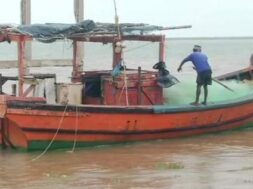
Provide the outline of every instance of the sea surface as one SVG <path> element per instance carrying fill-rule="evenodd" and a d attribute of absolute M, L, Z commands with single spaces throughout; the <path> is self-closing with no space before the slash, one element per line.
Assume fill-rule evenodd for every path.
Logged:
<path fill-rule="evenodd" d="M 84 188 L 93 189 L 209 189 L 253 189 L 253 128 L 241 130 L 169 140 L 161 140 L 114 145 L 101 146 L 90 148 L 49 151 L 40 157 L 41 152 L 18 152 L 10 150 L 0 150 L 0 189 L 14 189 L 18 188 L 31 189 L 58 188 L 63 189 L 80 189 Z M 194 100 L 195 90 L 195 74 L 190 63 L 183 66 L 183 72 L 178 73 L 176 70 L 181 60 L 191 52 L 193 45 L 197 44 L 201 45 L 203 50 L 208 56 L 213 69 L 213 76 L 244 68 L 249 65 L 249 59 L 253 51 L 253 38 L 239 38 L 199 39 L 169 39 L 166 49 L 167 56 L 166 60 L 167 66 L 171 73 L 179 79 L 181 82 L 165 91 L 166 103 L 171 104 L 187 104 Z M 125 44 L 124 57 L 126 66 L 130 68 L 136 68 L 141 65 L 143 69 L 152 70 L 152 66 L 158 61 L 158 46 L 153 43 L 141 43 L 131 42 Z M 106 45 L 86 44 L 85 49 L 84 70 L 110 69 L 111 64 L 111 45 Z M 253 91 L 253 85 L 247 81 L 240 83 L 232 81 L 224 83 L 234 90 L 234 93 L 217 84 L 213 84 L 209 89 L 210 93 L 207 103 L 236 98 L 246 95 L 251 95 Z M 72 46 L 68 41 L 54 45 L 33 43 L 33 59 L 71 59 Z M 57 73 L 57 82 L 66 82 L 70 81 L 71 67 L 30 67 L 30 73 Z M 15 44 L 0 43 L 0 60 L 15 60 L 17 55 Z M 17 75 L 17 68 L 0 69 L 2 75 Z M 8 86 L 4 88 L 8 93 Z"/>

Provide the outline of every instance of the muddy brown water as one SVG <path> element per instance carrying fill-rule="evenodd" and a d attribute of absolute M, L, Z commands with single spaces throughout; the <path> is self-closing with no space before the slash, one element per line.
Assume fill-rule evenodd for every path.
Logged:
<path fill-rule="evenodd" d="M 87 188 L 92 188 L 96 189 L 105 188 L 134 188 L 147 189 L 160 188 L 187 189 L 192 188 L 196 189 L 215 188 L 219 189 L 229 188 L 253 188 L 253 129 L 250 128 L 242 130 L 178 139 L 131 143 L 122 145 L 111 145 L 92 148 L 77 149 L 73 152 L 66 150 L 50 151 L 37 160 L 32 160 L 42 152 L 36 152 L 24 153 L 9 151 L 1 151 L 0 156 L 0 188 L 12 189 L 13 188 L 25 188 L 29 189 L 40 188 L 72 188 L 76 189 Z"/>
<path fill-rule="evenodd" d="M 29 189 L 42 189 L 46 188 L 63 189 L 80 189 L 84 188 L 93 189 L 171 189 L 253 189 L 253 129 L 244 129 L 244 130 L 169 140 L 163 140 L 133 143 L 122 145 L 101 146 L 94 148 L 77 149 L 73 152 L 66 150 L 50 151 L 37 160 L 32 162 L 41 152 L 24 153 L 7 150 L 0 150 L 0 189 L 14 189 L 18 188 Z M 195 77 L 188 82 L 184 81 L 180 77 L 194 74 L 190 65 L 186 65 L 182 73 L 177 73 L 176 70 L 179 63 L 190 51 L 194 44 L 200 44 L 208 55 L 212 64 L 214 75 L 217 75 L 244 68 L 249 65 L 249 60 L 253 47 L 253 39 L 198 39 L 176 40 L 169 41 L 167 52 L 168 56 L 167 61 L 169 70 L 182 81 L 176 88 L 171 88 L 170 93 L 182 94 L 181 90 L 187 88 L 190 94 L 183 93 L 183 98 L 187 103 L 194 99 L 195 83 Z M 157 60 L 157 53 L 152 45 L 144 49 L 138 48 L 139 44 L 132 43 L 127 46 L 137 50 L 125 53 L 127 67 L 137 67 L 136 62 L 144 63 L 149 70 Z M 35 53 L 35 58 L 53 58 L 57 57 L 70 58 L 71 50 L 62 50 L 58 53 L 45 45 L 39 47 Z M 72 69 L 64 67 L 51 67 L 49 68 L 31 68 L 32 72 L 57 73 L 58 82 L 68 81 Z M 241 94 L 233 94 L 217 86 L 211 86 L 209 100 L 226 98 L 231 95 L 231 98 Z M 104 65 L 100 63 L 101 59 L 89 55 L 85 60 L 86 69 L 105 69 Z M 17 54 L 11 53 L 11 49 L 5 48 L 5 44 L 1 44 L 0 59 L 13 59 Z M 106 49 L 100 49 L 100 55 L 110 62 L 111 52 L 111 46 Z M 242 87 L 235 84 L 225 83 L 237 91 L 251 92 L 247 86 Z M 17 75 L 17 69 L 2 69 L 1 73 L 5 75 Z M 92 55 L 87 47 L 86 52 Z M 14 52 L 16 46 L 11 46 Z M 98 47 L 92 47 L 91 51 Z M 7 92 L 11 88 L 6 87 Z M 188 100 L 184 96 L 189 96 Z"/>

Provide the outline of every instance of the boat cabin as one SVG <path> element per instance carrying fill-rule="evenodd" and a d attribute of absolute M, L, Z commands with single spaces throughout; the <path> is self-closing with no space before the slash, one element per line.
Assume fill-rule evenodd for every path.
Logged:
<path fill-rule="evenodd" d="M 82 33 L 78 33 L 67 36 L 68 39 L 73 41 L 73 62 L 72 83 L 63 83 L 57 84 L 54 76 L 47 74 L 39 74 L 39 75 L 27 73 L 27 67 L 25 55 L 25 50 L 26 42 L 34 39 L 30 36 L 26 34 L 2 32 L 0 35 L 0 41 L 16 41 L 18 44 L 18 66 L 19 74 L 16 78 L 18 81 L 18 93 L 12 94 L 22 97 L 27 97 L 32 94 L 34 97 L 37 81 L 39 79 L 51 79 L 55 84 L 55 93 L 53 96 L 58 104 L 83 104 L 106 105 L 154 105 L 163 104 L 163 88 L 157 84 L 158 71 L 154 71 L 142 70 L 140 66 L 133 69 L 126 68 L 123 62 L 123 50 L 122 41 L 132 40 L 133 41 L 149 41 L 159 43 L 159 50 L 158 61 L 165 61 L 165 35 L 124 35 L 120 36 L 113 34 L 108 35 L 104 34 L 100 35 L 88 36 Z M 111 70 L 90 71 L 82 71 L 81 61 L 78 57 L 79 51 L 78 44 L 81 42 L 90 42 L 106 44 L 111 43 L 112 45 L 112 53 L 113 57 L 112 68 Z M 9 79 L 13 79 L 13 78 L 2 76 L 1 79 L 1 87 Z M 46 95 L 48 93 L 44 91 L 44 98 L 53 98 Z M 117 67 L 121 68 L 114 75 L 113 73 Z"/>
<path fill-rule="evenodd" d="M 84 86 L 83 90 L 82 101 L 83 104 L 92 104 L 115 105 L 147 105 L 162 104 L 163 95 L 162 94 L 162 88 L 156 84 L 156 73 L 151 71 L 145 71 L 130 69 L 132 70 L 127 70 L 121 75 L 115 77 L 111 75 L 111 71 L 85 72 L 81 77 L 81 82 Z"/>
<path fill-rule="evenodd" d="M 163 104 L 163 91 L 161 87 L 157 84 L 157 72 L 153 71 L 142 70 L 141 67 L 134 69 L 129 69 L 124 66 L 126 65 L 120 65 L 121 69 L 118 74 L 114 75 L 113 73 L 113 69 L 117 68 L 122 61 L 123 53 L 122 49 L 116 49 L 121 48 L 118 44 L 122 41 L 129 40 L 149 41 L 156 42 L 160 42 L 160 55 L 159 60 L 164 60 L 164 54 L 165 36 L 161 35 L 156 36 L 152 35 L 148 36 L 123 36 L 120 41 L 117 36 L 99 36 L 88 38 L 80 35 L 76 35 L 70 38 L 74 41 L 74 46 L 81 41 L 88 42 L 112 43 L 113 49 L 112 48 L 113 54 L 112 70 L 104 71 L 88 71 L 84 72 L 78 69 L 78 62 L 73 62 L 73 73 L 72 78 L 73 82 L 81 82 L 84 86 L 83 90 L 82 101 L 83 104 L 91 104 L 114 105 L 146 105 Z M 78 49 L 74 47 L 74 56 L 77 54 L 76 49 Z M 72 59 L 74 61 L 77 59 Z"/>

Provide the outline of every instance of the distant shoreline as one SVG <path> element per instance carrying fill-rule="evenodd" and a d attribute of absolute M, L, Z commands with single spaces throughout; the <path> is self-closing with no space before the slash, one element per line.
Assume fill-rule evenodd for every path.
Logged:
<path fill-rule="evenodd" d="M 31 61 L 27 60 L 27 66 L 30 67 L 50 67 L 54 66 L 55 67 L 72 66 L 72 60 L 70 59 L 50 59 L 52 60 L 45 59 L 37 60 L 39 59 L 34 59 Z M 18 61 L 16 60 L 0 60 L 0 69 L 4 69 L 17 68 L 18 66 Z"/>
<path fill-rule="evenodd" d="M 171 40 L 235 40 L 239 39 L 237 40 L 244 39 L 242 40 L 247 39 L 253 39 L 253 36 L 246 36 L 244 37 L 166 37 L 167 41 L 168 39 Z"/>

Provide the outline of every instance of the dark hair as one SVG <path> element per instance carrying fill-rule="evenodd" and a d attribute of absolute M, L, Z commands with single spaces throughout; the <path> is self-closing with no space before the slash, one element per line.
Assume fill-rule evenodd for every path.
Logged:
<path fill-rule="evenodd" d="M 201 52 L 201 46 L 199 45 L 194 45 L 193 50 L 195 52 Z"/>

